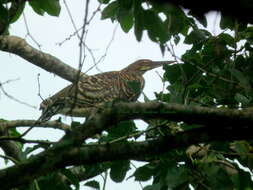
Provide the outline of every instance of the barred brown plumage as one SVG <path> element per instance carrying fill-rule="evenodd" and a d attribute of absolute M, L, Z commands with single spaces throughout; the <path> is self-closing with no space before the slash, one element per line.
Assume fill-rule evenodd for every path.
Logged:
<path fill-rule="evenodd" d="M 87 116 L 92 109 L 97 107 L 107 102 L 115 100 L 119 100 L 128 101 L 132 102 L 137 100 L 141 93 L 144 87 L 144 82 L 143 74 L 147 71 L 161 66 L 165 64 L 170 64 L 176 61 L 154 61 L 143 59 L 135 62 L 131 64 L 125 68 L 119 71 L 114 71 L 102 73 L 90 76 L 81 76 L 79 81 L 68 86 L 63 89 L 51 97 L 43 101 L 40 106 L 40 109 L 42 109 L 42 115 L 41 120 L 45 121 L 49 119 L 54 115 L 58 113 L 66 115 L 74 116 L 79 117 L 83 117 Z"/>

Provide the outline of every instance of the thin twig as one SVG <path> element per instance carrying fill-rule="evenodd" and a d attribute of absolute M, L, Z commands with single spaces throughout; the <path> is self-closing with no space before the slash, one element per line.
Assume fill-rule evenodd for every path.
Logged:
<path fill-rule="evenodd" d="M 140 136 L 149 131 L 154 130 L 163 126 L 165 125 L 161 124 L 158 124 L 160 125 L 156 125 L 145 130 L 136 132 L 131 134 L 120 137 L 116 139 L 112 140 L 108 142 L 98 143 L 101 145 L 106 145 L 111 144 L 125 140 L 131 138 Z M 86 144 L 82 146 L 94 146 L 94 145 L 96 146 L 97 144 Z"/>
<path fill-rule="evenodd" d="M 12 157 L 7 155 L 0 155 L 1 158 L 5 159 L 10 160 L 15 164 L 17 164 L 19 161 Z"/>
<path fill-rule="evenodd" d="M 92 67 L 91 67 L 84 72 L 85 73 L 89 72 L 91 70 L 95 67 L 96 67 L 96 69 L 100 71 L 101 70 L 97 68 L 97 65 L 104 60 L 108 52 L 110 47 L 111 47 L 111 45 L 115 38 L 117 29 L 118 28 L 118 24 L 117 24 L 114 29 L 113 32 L 113 33 L 109 42 L 106 48 L 104 54 L 97 60 L 99 61 L 95 61 Z M 93 61 L 95 60 L 94 58 Z"/>
<path fill-rule="evenodd" d="M 105 173 L 105 177 L 104 175 L 103 180 L 104 181 L 103 184 L 102 190 L 105 190 L 107 180 L 108 176 L 108 171 L 107 170 L 103 173 Z"/>
<path fill-rule="evenodd" d="M 69 8 L 66 1 L 64 0 L 63 0 L 65 7 L 67 11 L 68 15 L 75 30 L 72 34 L 70 34 L 67 38 L 62 41 L 58 43 L 55 43 L 60 46 L 64 43 L 69 40 L 76 35 L 78 36 L 78 37 L 80 41 L 80 37 L 78 32 L 81 31 L 84 26 L 81 26 L 81 27 L 77 29 L 77 27 L 74 21 L 73 17 Z M 91 16 L 87 22 L 86 25 L 90 24 L 91 22 L 94 18 L 97 13 L 98 11 L 99 13 L 102 4 L 100 2 L 99 5 L 95 11 L 94 10 Z M 87 49 L 87 46 L 86 47 Z"/>
<path fill-rule="evenodd" d="M 53 142 L 45 140 L 35 140 L 25 139 L 21 137 L 23 135 L 21 135 L 16 137 L 14 136 L 2 136 L 0 137 L 0 141 L 6 140 L 10 140 L 19 142 L 24 144 L 27 143 L 36 144 L 51 145 L 57 142 Z"/>
<path fill-rule="evenodd" d="M 144 188 L 141 182 L 142 181 L 138 181 L 139 184 L 141 188 L 141 190 L 145 189 Z M 130 163 L 137 171 L 137 167 L 131 162 Z"/>
<path fill-rule="evenodd" d="M 34 106 L 18 99 L 6 92 L 6 90 L 4 89 L 2 84 L 4 84 L 0 82 L 0 89 L 3 93 L 3 94 L 9 98 L 10 99 L 19 103 L 27 106 L 31 108 L 36 109 L 36 106 Z M 5 84 L 9 83 L 10 82 L 15 81 L 13 80 L 8 80 L 8 82 L 7 81 L 3 83 Z"/>
<path fill-rule="evenodd" d="M 42 45 L 38 43 L 35 39 L 31 34 L 29 29 L 26 17 L 24 12 L 21 14 L 23 14 L 24 24 L 25 22 L 25 27 L 27 32 L 26 36 L 27 38 L 27 36 L 30 37 L 33 42 L 37 45 L 40 50 Z"/>
<path fill-rule="evenodd" d="M 41 96 L 40 89 L 40 82 L 39 78 L 40 76 L 40 72 L 39 74 L 38 72 L 37 77 L 38 91 L 38 96 L 42 99 L 40 100 L 44 101 L 43 97 Z"/>

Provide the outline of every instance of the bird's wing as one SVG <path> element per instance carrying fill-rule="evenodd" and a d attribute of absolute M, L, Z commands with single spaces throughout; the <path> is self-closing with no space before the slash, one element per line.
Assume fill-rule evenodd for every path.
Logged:
<path fill-rule="evenodd" d="M 89 107 L 93 107 L 102 103 L 113 100 L 119 96 L 119 91 L 117 86 L 117 72 L 110 72 L 106 73 L 103 73 L 91 76 L 81 78 L 77 84 L 72 84 L 66 87 L 54 95 L 49 98 L 45 100 L 41 103 L 41 110 L 51 105 L 62 105 L 65 107 L 69 107 L 74 105 L 81 108 Z"/>

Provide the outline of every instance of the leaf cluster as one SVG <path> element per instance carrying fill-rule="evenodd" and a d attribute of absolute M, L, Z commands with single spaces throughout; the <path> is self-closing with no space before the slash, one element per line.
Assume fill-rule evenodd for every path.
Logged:
<path fill-rule="evenodd" d="M 25 7 L 27 4 L 32 7 L 32 8 L 36 13 L 40 15 L 44 15 L 44 13 L 47 13 L 52 16 L 59 16 L 61 8 L 59 1 L 60 0 L 42 0 L 44 1 L 38 0 L 28 0 L 30 1 L 22 0 L 1 0 L 0 3 L 0 34 L 8 34 L 8 31 L 9 25 L 15 22 L 19 19 L 23 12 Z"/>

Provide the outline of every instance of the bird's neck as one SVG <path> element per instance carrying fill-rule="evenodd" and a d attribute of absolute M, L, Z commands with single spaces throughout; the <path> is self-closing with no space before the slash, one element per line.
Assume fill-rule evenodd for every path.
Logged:
<path fill-rule="evenodd" d="M 119 72 L 120 74 L 120 78 L 124 80 L 144 80 L 144 79 L 142 75 L 143 74 L 141 74 L 136 71 L 125 71 L 123 70 Z"/>

